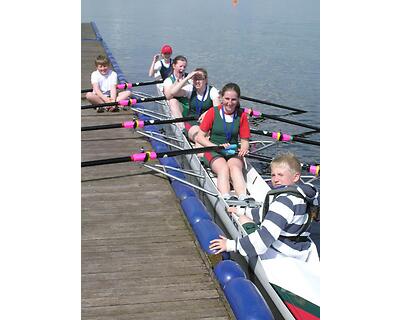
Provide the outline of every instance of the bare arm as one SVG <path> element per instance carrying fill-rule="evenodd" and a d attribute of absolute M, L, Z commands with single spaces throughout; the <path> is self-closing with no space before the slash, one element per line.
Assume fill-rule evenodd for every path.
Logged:
<path fill-rule="evenodd" d="M 159 54 L 155 54 L 157 55 L 154 55 L 151 65 L 149 69 L 148 75 L 151 77 L 153 77 L 155 73 L 154 66 L 157 61 L 159 57 Z"/>
<path fill-rule="evenodd" d="M 205 147 L 210 146 L 215 146 L 215 144 L 211 142 L 207 136 L 207 132 L 205 132 L 200 129 L 199 129 L 198 133 L 195 138 L 196 142 Z"/>
<path fill-rule="evenodd" d="M 101 92 L 103 91 L 101 91 L 98 83 L 94 83 L 92 84 L 94 93 L 103 101 L 106 102 L 110 102 L 110 99 Z"/>
<path fill-rule="evenodd" d="M 194 72 L 190 72 L 186 77 L 179 81 L 178 79 L 170 88 L 169 93 L 169 94 L 173 96 L 174 97 L 180 97 L 185 96 L 186 92 L 186 91 L 182 89 L 188 82 L 189 80 L 193 78 L 193 76 L 201 72 L 197 72 L 193 71 Z"/>

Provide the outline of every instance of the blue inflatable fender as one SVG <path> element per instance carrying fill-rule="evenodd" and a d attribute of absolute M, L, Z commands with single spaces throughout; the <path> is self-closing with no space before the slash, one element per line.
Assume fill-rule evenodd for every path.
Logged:
<path fill-rule="evenodd" d="M 238 320 L 273 320 L 274 318 L 270 309 L 258 289 L 250 280 L 239 277 L 231 280 L 225 285 L 224 289 L 225 295 L 231 307 L 233 312 Z"/>
<path fill-rule="evenodd" d="M 203 203 L 200 201 L 198 197 L 188 197 L 181 201 L 181 206 L 189 222 L 192 226 L 201 220 L 212 220 L 212 217 L 211 217 Z"/>
<path fill-rule="evenodd" d="M 168 157 L 164 158 L 159 158 L 160 163 L 163 165 L 172 166 L 170 167 L 180 168 L 180 166 L 176 159 L 173 157 Z M 168 149 L 167 151 L 169 151 Z"/>
<path fill-rule="evenodd" d="M 210 255 L 215 254 L 215 251 L 209 249 L 210 241 L 214 239 L 220 239 L 219 234 L 225 236 L 224 232 L 220 228 L 219 226 L 212 221 L 208 220 L 200 220 L 192 226 L 193 229 L 200 244 L 203 251 Z M 223 251 L 222 256 L 224 260 L 229 259 L 230 257 L 229 253 Z"/>
<path fill-rule="evenodd" d="M 149 120 L 153 119 L 152 118 L 146 115 L 140 113 L 138 117 L 139 119 L 144 121 Z M 134 99 L 138 99 L 139 98 L 135 96 L 131 97 Z"/>
<path fill-rule="evenodd" d="M 171 185 L 175 192 L 177 197 L 181 201 L 189 197 L 193 197 L 197 196 L 195 191 L 194 188 L 176 180 L 175 180 L 171 182 Z"/>
<path fill-rule="evenodd" d="M 156 153 L 165 152 L 171 151 L 170 150 L 166 144 L 161 142 L 162 141 L 156 141 L 158 140 L 151 139 L 151 143 L 152 147 Z"/>
<path fill-rule="evenodd" d="M 224 288 L 229 281 L 236 278 L 247 278 L 245 273 L 242 269 L 238 263 L 232 260 L 224 260 L 217 264 L 214 269 L 215 274 L 222 288 Z"/>

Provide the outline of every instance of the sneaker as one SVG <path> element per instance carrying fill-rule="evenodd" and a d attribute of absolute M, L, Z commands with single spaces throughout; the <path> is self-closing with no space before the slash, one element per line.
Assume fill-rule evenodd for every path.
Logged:
<path fill-rule="evenodd" d="M 102 107 L 97 107 L 96 109 L 97 113 L 103 113 L 104 112 L 104 108 Z"/>
<path fill-rule="evenodd" d="M 228 196 L 224 196 L 224 200 L 231 201 L 237 201 L 238 199 L 239 198 L 235 195 L 232 195 Z"/>
<path fill-rule="evenodd" d="M 117 106 L 111 106 L 108 110 L 108 111 L 113 112 L 119 112 L 120 110 L 121 109 Z"/>
<path fill-rule="evenodd" d="M 246 195 L 246 196 L 241 197 L 237 198 L 241 201 L 244 201 L 248 203 L 251 202 L 255 202 L 255 199 L 251 197 Z"/>

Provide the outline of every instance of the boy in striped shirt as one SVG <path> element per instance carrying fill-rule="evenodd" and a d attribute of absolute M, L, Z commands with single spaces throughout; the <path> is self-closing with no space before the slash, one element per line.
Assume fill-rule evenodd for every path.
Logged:
<path fill-rule="evenodd" d="M 315 245 L 309 236 L 308 228 L 311 217 L 308 213 L 310 204 L 318 204 L 319 194 L 315 187 L 300 181 L 301 163 L 292 153 L 277 155 L 271 162 L 271 180 L 273 188 L 270 192 L 274 193 L 274 197 L 271 203 L 259 209 L 252 209 L 252 219 L 245 215 L 239 216 L 239 221 L 247 231 L 248 235 L 236 240 L 230 240 L 220 235 L 220 239 L 215 239 L 210 242 L 210 249 L 215 250 L 217 254 L 225 251 L 232 252 L 238 251 L 241 255 L 250 257 L 258 255 L 262 259 L 285 257 L 297 258 L 303 261 L 310 261 L 315 262 L 319 260 Z M 269 194 L 264 202 L 269 202 Z"/>

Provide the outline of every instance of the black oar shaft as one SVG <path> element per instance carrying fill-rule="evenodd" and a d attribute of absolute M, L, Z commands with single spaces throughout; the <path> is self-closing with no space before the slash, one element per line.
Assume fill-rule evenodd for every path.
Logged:
<path fill-rule="evenodd" d="M 144 86 L 156 84 L 161 83 L 164 81 L 162 80 L 154 80 L 156 81 L 142 82 L 130 83 L 126 83 L 118 84 L 116 88 L 121 89 L 125 89 L 133 87 Z M 86 88 L 88 89 L 83 89 L 82 88 L 81 93 L 85 93 L 93 91 L 93 89 L 91 88 Z M 118 87 L 122 87 L 120 88 L 118 88 Z"/>
<path fill-rule="evenodd" d="M 141 98 L 137 98 L 126 100 L 122 100 L 118 102 L 112 102 L 99 104 L 87 105 L 83 105 L 82 104 L 81 109 L 88 109 L 100 107 L 114 106 L 118 105 L 125 106 L 129 106 L 134 105 L 138 103 L 150 102 L 164 100 L 166 99 L 165 96 L 160 96 L 158 97 Z"/>
<path fill-rule="evenodd" d="M 293 141 L 294 141 L 307 144 L 320 146 L 320 142 L 306 139 L 299 137 L 293 136 Z"/>
<path fill-rule="evenodd" d="M 261 115 L 267 118 L 274 120 L 291 124 L 306 128 L 312 129 L 318 132 L 320 131 L 320 129 L 319 127 L 310 125 L 287 119 L 276 116 L 264 114 Z"/>
<path fill-rule="evenodd" d="M 252 134 L 262 135 L 267 136 L 279 141 L 284 141 L 288 142 L 292 141 L 297 142 L 314 145 L 320 145 L 320 142 L 306 139 L 299 137 L 286 134 L 279 132 L 272 132 L 264 130 L 249 129 Z"/>
<path fill-rule="evenodd" d="M 156 153 L 151 151 L 134 154 L 130 156 L 120 157 L 116 158 L 104 159 L 88 161 L 81 162 L 81 167 L 93 166 L 100 165 L 117 163 L 133 161 L 136 162 L 146 162 L 149 160 L 160 158 L 171 157 L 188 154 L 202 153 L 208 151 L 217 150 L 221 150 L 225 148 L 222 146 L 211 146 L 207 147 L 197 148 L 178 150 Z M 236 145 L 231 145 L 231 149 L 236 149 Z"/>
<path fill-rule="evenodd" d="M 81 162 L 81 167 L 93 166 L 100 165 L 111 164 L 127 162 L 133 161 L 131 159 L 131 157 L 127 156 L 123 157 L 121 157 L 105 159 L 96 160 L 88 161 Z"/>
<path fill-rule="evenodd" d="M 168 157 L 173 157 L 175 156 L 188 154 L 201 153 L 213 150 L 213 151 L 225 149 L 224 148 L 223 146 L 212 146 L 210 147 L 204 147 L 189 149 L 180 150 L 170 151 L 163 152 L 157 153 L 157 158 Z"/>
<path fill-rule="evenodd" d="M 81 131 L 99 130 L 106 129 L 121 128 L 125 128 L 132 129 L 141 128 L 147 125 L 156 125 L 174 123 L 196 120 L 199 118 L 196 116 L 191 116 L 187 117 L 177 118 L 172 119 L 160 120 L 144 120 L 146 121 L 139 120 L 127 121 L 123 123 L 110 124 L 90 126 L 85 127 L 81 127 Z"/>
<path fill-rule="evenodd" d="M 301 109 L 290 107 L 283 105 L 270 102 L 266 100 L 262 100 L 254 98 L 244 96 L 240 96 L 241 99 L 249 101 L 263 104 L 272 106 L 283 109 L 295 111 L 299 113 L 306 113 L 307 111 Z"/>
<path fill-rule="evenodd" d="M 93 126 L 81 127 L 81 131 L 85 131 L 100 130 L 105 129 L 122 128 L 123 126 L 123 124 L 119 123 L 117 124 L 113 124 L 97 125 Z"/>
<path fill-rule="evenodd" d="M 304 170 L 316 176 L 319 176 L 320 174 L 320 165 L 318 164 L 312 165 L 314 164 L 301 163 L 302 170 Z M 272 158 L 267 156 L 255 154 L 253 153 L 248 153 L 245 157 L 252 159 L 269 162 L 269 163 L 274 159 Z"/>

